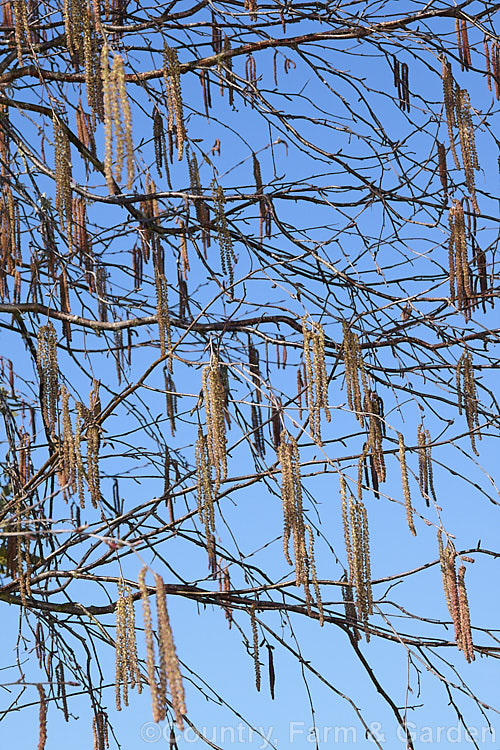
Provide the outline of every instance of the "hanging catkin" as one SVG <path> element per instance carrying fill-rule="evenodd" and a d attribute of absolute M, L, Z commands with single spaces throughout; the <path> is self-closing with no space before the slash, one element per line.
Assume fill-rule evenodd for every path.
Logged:
<path fill-rule="evenodd" d="M 119 594 L 116 605 L 116 629 L 115 652 L 116 665 L 115 672 L 116 707 L 120 712 L 122 700 L 125 706 L 128 706 L 128 689 L 129 685 L 133 688 L 137 685 L 138 693 L 142 691 L 141 677 L 138 666 L 135 632 L 135 617 L 133 600 L 129 589 L 120 583 L 119 588 Z"/>
<path fill-rule="evenodd" d="M 215 354 L 211 354 L 210 364 L 202 369 L 202 384 L 206 416 L 207 436 L 207 447 L 210 464 L 215 471 L 214 494 L 216 495 L 219 489 L 221 481 L 225 479 L 227 475 L 226 439 L 225 430 L 225 406 L 226 396 L 219 361 Z"/>
<path fill-rule="evenodd" d="M 358 336 L 349 327 L 345 320 L 343 323 L 343 354 L 345 369 L 345 375 L 348 403 L 350 410 L 355 412 L 357 418 L 361 425 L 364 425 L 363 404 L 363 399 L 368 390 L 366 375 Z"/>
<path fill-rule="evenodd" d="M 208 545 L 208 540 L 215 529 L 214 500 L 214 487 L 208 447 L 208 441 L 200 426 L 198 429 L 198 438 L 196 444 L 197 491 L 198 503 L 198 512 L 200 519 L 205 525 L 206 538 Z"/>
<path fill-rule="evenodd" d="M 180 78 L 180 67 L 178 59 L 177 50 L 165 44 L 164 49 L 164 78 L 167 94 L 168 118 L 168 131 L 171 137 L 174 133 L 178 152 L 178 161 L 182 160 L 183 154 L 184 143 L 186 139 Z"/>
<path fill-rule="evenodd" d="M 413 509 L 411 499 L 406 461 L 406 456 L 404 438 L 402 434 L 398 433 L 399 456 L 403 493 L 406 511 L 407 523 L 412 535 L 416 536 L 416 532 L 413 519 Z"/>
<path fill-rule="evenodd" d="M 343 524 L 344 528 L 344 534 L 349 570 L 349 583 L 354 587 L 356 594 L 356 606 L 358 619 L 364 626 L 367 641 L 369 641 L 368 618 L 373 610 L 370 564 L 369 535 L 366 510 L 361 500 L 356 500 L 350 492 L 347 500 L 347 487 L 344 476 L 340 473 L 340 486 Z"/>
<path fill-rule="evenodd" d="M 52 436 L 55 432 L 57 417 L 58 377 L 57 350 L 57 336 L 53 325 L 50 321 L 39 328 L 37 340 L 38 341 L 37 354 L 37 364 L 40 381 L 42 412 L 47 429 Z"/>
<path fill-rule="evenodd" d="M 90 407 L 87 413 L 86 439 L 87 441 L 87 483 L 93 507 L 97 508 L 100 503 L 101 496 L 100 491 L 100 480 L 99 457 L 101 429 L 98 421 L 101 410 L 101 405 L 99 395 L 99 381 L 94 380 L 92 389 L 89 397 Z"/>
<path fill-rule="evenodd" d="M 365 393 L 364 402 L 364 411 L 369 420 L 369 424 L 367 444 L 369 447 L 370 459 L 372 467 L 372 473 L 374 477 L 374 489 L 378 489 L 378 483 L 384 482 L 386 478 L 386 471 L 384 454 L 382 442 L 385 435 L 385 427 L 383 403 L 381 397 L 374 391 L 369 390 Z"/>
<path fill-rule="evenodd" d="M 307 586 L 307 553 L 305 539 L 305 531 L 302 500 L 302 488 L 300 472 L 300 459 L 296 440 L 284 429 L 281 434 L 277 452 L 282 478 L 281 494 L 282 496 L 284 527 L 283 536 L 283 547 L 285 558 L 290 565 L 295 564 L 296 584 Z M 293 539 L 294 559 L 293 564 L 289 552 L 290 535 Z"/>
<path fill-rule="evenodd" d="M 432 459 L 431 454 L 431 439 L 429 431 L 424 428 L 423 424 L 419 424 L 417 432 L 418 458 L 419 460 L 419 487 L 422 495 L 426 501 L 426 505 L 429 506 L 430 496 L 436 503 L 437 501 L 434 488 L 433 477 Z"/>
<path fill-rule="evenodd" d="M 456 551 L 451 541 L 447 542 L 446 547 L 443 546 L 442 531 L 438 530 L 438 539 L 439 554 L 444 592 L 449 612 L 454 625 L 456 645 L 463 652 L 467 662 L 475 660 L 467 595 L 465 585 L 465 567 L 460 565 L 457 578 L 455 563 Z"/>
<path fill-rule="evenodd" d="M 77 470 L 75 444 L 69 408 L 69 394 L 65 385 L 61 385 L 61 403 L 62 433 L 60 438 L 62 462 L 61 483 L 65 488 L 65 492 L 72 493 L 76 485 Z"/>
<path fill-rule="evenodd" d="M 114 55 L 112 68 L 109 67 L 109 46 L 104 44 L 101 54 L 101 72 L 103 92 L 103 101 L 105 148 L 104 169 L 109 192 L 113 194 L 116 190 L 115 182 L 120 183 L 124 159 L 126 159 L 127 173 L 127 190 L 131 191 L 134 178 L 134 150 L 132 134 L 132 122 L 131 111 L 127 93 L 123 59 L 119 54 Z M 113 140 L 115 144 L 116 161 L 114 173 L 113 170 Z"/>
<path fill-rule="evenodd" d="M 321 433 L 321 409 L 325 414 L 326 419 L 329 423 L 331 418 L 328 406 L 328 381 L 325 362 L 325 341 L 324 332 L 321 324 L 313 322 L 311 331 L 307 327 L 307 321 L 305 316 L 302 320 L 303 345 L 304 359 L 307 376 L 307 397 L 309 412 L 309 424 L 313 439 L 322 446 Z"/>
<path fill-rule="evenodd" d="M 215 218 L 215 223 L 218 235 L 220 250 L 221 265 L 223 273 L 227 273 L 229 278 L 229 293 L 231 297 L 233 296 L 234 274 L 233 267 L 236 260 L 233 248 L 231 236 L 229 229 L 225 212 L 225 198 L 223 190 L 221 186 L 216 184 L 215 179 L 212 183 L 212 188 Z"/>
<path fill-rule="evenodd" d="M 55 202 L 56 210 L 58 211 L 61 228 L 65 233 L 70 252 L 72 243 L 73 210 L 72 191 L 71 185 L 72 177 L 72 171 L 70 145 L 67 128 L 60 116 L 54 113 L 52 119 L 53 123 L 54 141 L 55 165 L 56 197 Z"/>
<path fill-rule="evenodd" d="M 481 434 L 479 429 L 478 406 L 478 401 L 474 373 L 474 368 L 471 355 L 469 350 L 465 349 L 457 363 L 456 372 L 456 379 L 459 415 L 465 412 L 472 449 L 477 456 L 478 454 L 475 441 L 476 436 L 481 440 Z"/>
<path fill-rule="evenodd" d="M 257 624 L 255 614 L 255 604 L 252 604 L 250 611 L 252 634 L 252 643 L 253 647 L 252 650 L 255 678 L 255 683 L 257 691 L 260 691 L 261 683 L 261 676 L 259 652 L 259 645 Z"/>

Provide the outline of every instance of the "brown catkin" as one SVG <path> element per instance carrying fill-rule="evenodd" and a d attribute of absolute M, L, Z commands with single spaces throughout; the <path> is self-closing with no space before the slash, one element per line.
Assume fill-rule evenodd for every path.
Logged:
<path fill-rule="evenodd" d="M 255 683 L 257 691 L 260 691 L 261 683 L 261 675 L 259 653 L 259 647 L 258 632 L 255 612 L 256 608 L 254 603 L 250 610 L 252 637 L 253 646 L 252 651 L 254 665 Z"/>
<path fill-rule="evenodd" d="M 364 425 L 363 402 L 362 394 L 366 394 L 368 390 L 366 375 L 358 336 L 349 327 L 345 320 L 343 323 L 343 354 L 345 369 L 345 378 L 349 409 L 355 412 L 357 418 L 361 425 Z"/>
<path fill-rule="evenodd" d="M 444 101 L 450 146 L 456 168 L 460 170 L 460 164 L 457 153 L 454 133 L 454 129 L 457 124 L 455 114 L 455 85 L 450 63 L 443 56 L 442 61 L 442 73 Z"/>
<path fill-rule="evenodd" d="M 50 321 L 39 328 L 37 340 L 38 344 L 37 351 L 37 364 L 40 381 L 41 396 L 42 404 L 42 412 L 46 426 L 50 434 L 54 436 L 57 416 L 58 380 L 59 376 L 57 358 L 57 336 L 53 325 Z"/>
<path fill-rule="evenodd" d="M 471 355 L 469 350 L 466 348 L 457 363 L 456 376 L 459 415 L 465 412 L 466 419 L 469 430 L 469 436 L 474 453 L 478 455 L 475 439 L 477 438 L 481 439 L 481 433 L 479 428 L 478 405 L 478 400 L 474 374 L 474 368 Z"/>
<path fill-rule="evenodd" d="M 45 691 L 42 685 L 38 683 L 36 686 L 39 694 L 39 735 L 38 750 L 44 750 L 46 744 L 47 734 L 47 713 L 48 705 Z"/>
<path fill-rule="evenodd" d="M 446 156 L 446 150 L 444 146 L 441 142 L 437 142 L 438 160 L 438 167 L 440 180 L 444 195 L 444 200 L 446 200 L 448 196 L 448 176 Z"/>

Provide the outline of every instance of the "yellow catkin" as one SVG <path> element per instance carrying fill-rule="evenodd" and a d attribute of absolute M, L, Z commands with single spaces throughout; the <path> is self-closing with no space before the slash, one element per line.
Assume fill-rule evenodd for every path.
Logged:
<path fill-rule="evenodd" d="M 129 100 L 126 89 L 126 83 L 123 58 L 119 55 L 115 55 L 113 63 L 113 83 L 117 105 L 113 110 L 117 113 L 115 121 L 115 127 L 119 127 L 118 123 L 122 120 L 124 125 L 121 129 L 123 140 L 121 147 L 121 151 L 125 153 L 127 169 L 127 190 L 131 191 L 134 178 L 134 148 L 132 132 L 132 118 Z M 120 178 L 118 176 L 121 171 L 121 166 L 117 158 L 116 175 L 117 182 Z"/>
<path fill-rule="evenodd" d="M 152 706 L 153 720 L 157 723 L 160 719 L 161 712 L 160 710 L 158 684 L 157 686 L 155 671 L 155 655 L 152 623 L 151 610 L 149 602 L 149 596 L 145 581 L 147 568 L 145 565 L 139 573 L 138 582 L 143 608 L 144 629 L 146 644 L 146 660 L 148 679 L 152 700 Z"/>
<path fill-rule="evenodd" d="M 293 564 L 289 552 L 289 545 L 290 535 L 293 539 L 295 572 L 297 585 L 307 585 L 307 567 L 308 561 L 305 540 L 305 531 L 302 500 L 302 489 L 300 471 L 300 459 L 296 440 L 284 429 L 280 437 L 280 443 L 277 450 L 277 454 L 282 475 L 282 485 L 281 489 L 284 521 L 283 544 L 285 558 L 289 564 Z"/>
<path fill-rule="evenodd" d="M 208 454 L 211 465 L 215 471 L 214 494 L 218 492 L 221 481 L 227 477 L 227 465 L 225 423 L 225 390 L 221 375 L 220 365 L 216 356 L 212 354 L 210 364 L 202 370 L 202 384 L 206 417 Z"/>
<path fill-rule="evenodd" d="M 402 434 L 398 433 L 399 456 L 403 493 L 405 504 L 407 521 L 409 529 L 414 536 L 416 536 L 416 532 L 413 519 L 413 509 L 411 499 L 406 461 L 404 438 Z"/>
<path fill-rule="evenodd" d="M 113 161 L 113 98 L 115 93 L 112 88 L 112 82 L 109 64 L 109 48 L 107 44 L 104 44 L 101 53 L 101 74 L 103 97 L 103 104 L 104 126 L 105 148 L 104 167 L 106 182 L 110 193 L 114 195 L 115 189 L 112 163 Z"/>
<path fill-rule="evenodd" d="M 121 589 L 116 605 L 116 628 L 115 651 L 115 690 L 116 708 L 120 712 L 122 698 L 125 706 L 128 706 L 127 654 L 126 643 L 126 603 Z"/>
<path fill-rule="evenodd" d="M 67 486 L 67 491 L 71 493 L 75 490 L 77 472 L 75 444 L 69 408 L 69 394 L 65 385 L 61 385 L 61 404 L 62 426 L 62 433 L 60 439 L 61 444 L 62 466 L 62 484 Z"/>
<path fill-rule="evenodd" d="M 53 325 L 50 321 L 39 328 L 37 340 L 38 344 L 37 351 L 37 364 L 40 381 L 42 400 L 42 412 L 47 429 L 52 436 L 55 432 L 57 417 L 58 382 L 59 372 L 58 374 L 57 352 L 57 336 Z"/>
<path fill-rule="evenodd" d="M 316 604 L 318 609 L 320 626 L 323 626 L 324 622 L 324 612 L 321 595 L 319 584 L 318 582 L 316 568 L 314 552 L 314 537 L 313 532 L 310 526 L 306 525 L 305 527 L 308 533 L 309 538 L 308 553 L 308 562 L 316 598 Z"/>
<path fill-rule="evenodd" d="M 461 628 L 462 650 L 466 659 L 469 663 L 475 659 L 471 628 L 467 593 L 465 585 L 465 574 L 466 570 L 464 565 L 460 565 L 458 571 L 457 586 Z"/>
<path fill-rule="evenodd" d="M 302 320 L 303 343 L 304 359 L 307 375 L 307 398 L 309 410 L 309 423 L 313 439 L 320 445 L 322 444 L 321 435 L 321 410 L 323 410 L 328 423 L 331 417 L 328 407 L 328 396 L 327 392 L 328 384 L 325 361 L 325 340 L 323 328 L 319 323 L 312 323 L 312 330 L 307 329 L 307 321 L 305 316 Z"/>
<path fill-rule="evenodd" d="M 186 137 L 183 110 L 182 96 L 180 80 L 180 68 L 176 49 L 165 45 L 164 50 L 164 77 L 167 94 L 168 118 L 168 130 L 170 134 L 175 134 L 178 153 L 178 161 L 182 160 L 184 144 Z"/>
<path fill-rule="evenodd" d="M 23 66 L 23 48 L 27 43 L 30 38 L 30 33 L 28 21 L 28 10 L 26 0 L 13 0 L 15 38 L 19 65 Z"/>
<path fill-rule="evenodd" d="M 457 364 L 456 375 L 459 414 L 465 413 L 466 418 L 469 431 L 469 436 L 474 453 L 478 455 L 475 439 L 477 438 L 481 439 L 481 433 L 479 429 L 478 404 L 478 400 L 474 374 L 474 368 L 471 355 L 469 350 L 465 349 Z"/>
<path fill-rule="evenodd" d="M 176 651 L 169 619 L 166 602 L 166 598 L 163 579 L 155 573 L 158 627 L 158 636 L 161 664 L 165 665 L 166 676 L 173 710 L 178 729 L 182 731 L 184 727 L 183 718 L 186 712 L 184 690 L 178 657 Z"/>

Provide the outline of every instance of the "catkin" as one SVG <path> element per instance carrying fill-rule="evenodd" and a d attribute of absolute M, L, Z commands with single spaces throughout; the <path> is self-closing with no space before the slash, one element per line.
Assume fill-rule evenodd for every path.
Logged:
<path fill-rule="evenodd" d="M 443 57 L 442 60 L 442 76 L 444 101 L 450 146 L 456 168 L 460 170 L 460 164 L 457 153 L 454 132 L 456 126 L 455 107 L 455 85 L 450 63 Z"/>
<path fill-rule="evenodd" d="M 61 405 L 62 427 L 62 434 L 60 440 L 61 444 L 62 470 L 61 484 L 67 487 L 67 491 L 71 493 L 75 490 L 77 471 L 75 444 L 69 408 L 69 394 L 65 385 L 61 385 Z"/>
<path fill-rule="evenodd" d="M 42 408 L 42 412 L 47 429 L 52 436 L 55 432 L 57 417 L 58 377 L 57 350 L 57 336 L 53 325 L 50 321 L 39 328 L 37 340 L 38 344 L 37 351 L 37 364 L 40 381 Z"/>
<path fill-rule="evenodd" d="M 159 575 L 155 574 L 158 631 L 158 636 L 160 656 L 160 695 L 165 681 L 168 685 L 172 706 L 178 729 L 182 731 L 184 727 L 183 722 L 183 716 L 186 712 L 183 683 L 169 619 L 166 602 L 166 597 L 163 580 Z M 166 717 L 164 710 L 162 718 Z"/>
<path fill-rule="evenodd" d="M 314 552 L 314 537 L 313 532 L 310 526 L 306 524 L 305 529 L 307 530 L 309 538 L 308 553 L 308 564 L 310 571 L 316 598 L 316 605 L 318 609 L 320 626 L 323 626 L 324 622 L 324 611 L 322 602 L 321 593 L 317 577 Z"/>
<path fill-rule="evenodd" d="M 369 420 L 369 424 L 367 444 L 369 448 L 374 478 L 377 485 L 374 489 L 378 489 L 378 483 L 384 482 L 386 477 L 386 472 L 385 461 L 382 442 L 385 435 L 385 428 L 383 402 L 380 396 L 375 391 L 367 390 L 365 394 L 364 403 L 364 410 Z"/>
<path fill-rule="evenodd" d="M 458 579 L 455 565 L 456 551 L 450 539 L 444 548 L 441 530 L 438 530 L 438 538 L 439 556 L 444 590 L 447 606 L 454 626 L 455 638 L 458 649 L 463 651 L 465 657 L 468 662 L 475 660 L 472 638 L 469 609 L 465 581 L 465 567 L 461 564 L 458 571 Z"/>
<path fill-rule="evenodd" d="M 429 431 L 424 428 L 423 424 L 419 424 L 417 431 L 417 437 L 419 468 L 419 486 L 421 493 L 425 500 L 428 507 L 431 496 L 435 503 L 437 501 L 434 488 L 431 449 L 431 439 Z"/>
<path fill-rule="evenodd" d="M 116 192 L 115 181 L 120 183 L 124 158 L 126 158 L 127 172 L 127 190 L 131 191 L 134 178 L 134 150 L 132 134 L 132 122 L 131 111 L 127 93 L 123 59 L 119 54 L 114 55 L 112 68 L 109 67 L 109 46 L 104 44 L 101 54 L 101 74 L 103 94 L 103 112 L 104 118 L 105 152 L 104 164 L 106 180 L 110 194 Z M 113 132 L 114 135 L 116 157 L 114 173 L 113 170 Z"/>
<path fill-rule="evenodd" d="M 259 653 L 259 647 L 258 632 L 255 611 L 255 604 L 253 604 L 250 611 L 252 634 L 253 648 L 252 652 L 254 665 L 255 683 L 257 691 L 260 691 L 261 683 L 261 675 Z"/>
<path fill-rule="evenodd" d="M 343 320 L 343 353 L 345 369 L 345 375 L 348 403 L 350 410 L 355 412 L 357 418 L 361 425 L 364 426 L 363 401 L 362 394 L 365 395 L 368 391 L 365 369 L 358 336 L 349 327 L 347 323 Z"/>
<path fill-rule="evenodd" d="M 225 479 L 227 475 L 226 439 L 225 430 L 226 395 L 221 373 L 221 368 L 216 356 L 212 354 L 210 364 L 202 369 L 202 384 L 206 417 L 208 454 L 211 465 L 215 471 L 214 494 L 218 492 L 221 481 Z"/>
<path fill-rule="evenodd" d="M 355 587 L 357 616 L 359 620 L 364 626 L 366 638 L 369 642 L 368 617 L 373 612 L 368 524 L 366 510 L 361 500 L 356 500 L 350 492 L 347 499 L 347 487 L 344 479 L 341 474 L 341 499 L 344 536 L 349 568 L 349 583 Z"/>
<path fill-rule="evenodd" d="M 215 218 L 215 223 L 218 235 L 220 250 L 221 265 L 223 273 L 227 273 L 229 278 L 229 294 L 233 298 L 234 272 L 233 268 L 236 260 L 233 248 L 232 240 L 227 221 L 225 210 L 225 198 L 223 190 L 221 186 L 216 184 L 215 179 L 212 183 L 212 188 Z"/>
<path fill-rule="evenodd" d="M 99 394 L 99 381 L 94 380 L 92 389 L 90 393 L 90 407 L 88 411 L 88 416 L 86 433 L 87 445 L 87 481 L 93 507 L 97 508 L 101 500 L 100 489 L 99 454 L 101 429 L 98 420 L 101 409 Z"/>
<path fill-rule="evenodd" d="M 39 735 L 38 750 L 44 750 L 46 744 L 47 734 L 47 713 L 48 705 L 45 691 L 42 685 L 38 683 L 36 686 L 39 694 Z"/>
<path fill-rule="evenodd" d="M 176 49 L 172 48 L 165 44 L 164 49 L 164 78 L 167 94 L 168 118 L 168 131 L 171 136 L 175 133 L 175 137 L 178 154 L 178 161 L 182 160 L 184 144 L 186 137 L 183 110 L 182 96 L 180 80 L 180 68 Z"/>
<path fill-rule="evenodd" d="M 115 681 L 117 710 L 121 710 L 121 700 L 128 707 L 128 689 L 129 683 L 132 688 L 137 687 L 139 694 L 142 690 L 141 678 L 138 665 L 135 631 L 135 616 L 133 599 L 129 589 L 120 584 L 116 608 L 116 639 L 115 643 L 116 665 L 116 676 Z"/>
<path fill-rule="evenodd" d="M 148 592 L 145 582 L 147 568 L 145 565 L 139 573 L 138 582 L 142 600 L 145 638 L 146 642 L 146 660 L 148 679 L 152 700 L 153 721 L 158 722 L 161 716 L 159 700 L 159 694 L 155 671 L 155 654 L 152 622 L 151 611 Z"/>
<path fill-rule="evenodd" d="M 201 521 L 205 524 L 206 539 L 208 545 L 208 540 L 215 529 L 214 494 L 214 489 L 211 466 L 210 464 L 207 437 L 204 435 L 200 425 L 198 432 L 195 455 L 196 455 L 197 481 L 198 513 Z"/>
<path fill-rule="evenodd" d="M 404 438 L 402 434 L 398 432 L 399 458 L 400 464 L 403 493 L 405 504 L 407 521 L 409 529 L 414 536 L 416 536 L 416 532 L 413 519 L 413 509 L 411 499 L 406 461 Z"/>
<path fill-rule="evenodd" d="M 72 187 L 71 189 L 72 171 L 70 145 L 67 128 L 60 117 L 54 113 L 53 118 L 55 165 L 56 194 L 55 205 L 59 215 L 60 224 L 63 231 L 65 231 L 69 249 L 71 252 L 72 240 L 73 214 Z"/>
<path fill-rule="evenodd" d="M 312 323 L 312 331 L 307 328 L 306 318 L 304 316 L 302 323 L 304 360 L 307 374 L 307 397 L 309 412 L 309 423 L 313 439 L 322 446 L 321 431 L 321 410 L 323 410 L 327 421 L 332 420 L 328 407 L 328 381 L 325 362 L 325 340 L 323 328 L 319 323 Z"/>
<path fill-rule="evenodd" d="M 277 454 L 280 465 L 282 480 L 281 492 L 282 498 L 284 526 L 283 537 L 283 548 L 286 561 L 291 565 L 293 564 L 289 553 L 289 543 L 291 535 L 293 539 L 295 572 L 296 576 L 296 585 L 302 585 L 307 586 L 307 568 L 308 560 L 305 541 L 305 532 L 302 499 L 302 488 L 300 472 L 300 459 L 296 440 L 284 429 L 281 433 Z"/>
<path fill-rule="evenodd" d="M 475 454 L 478 455 L 475 440 L 477 436 L 481 440 L 481 433 L 479 429 L 478 406 L 478 400 L 474 374 L 474 368 L 471 355 L 469 350 L 466 348 L 457 363 L 456 372 L 456 378 L 459 414 L 465 413 L 466 418 L 469 430 L 469 435 L 472 448 Z"/>

